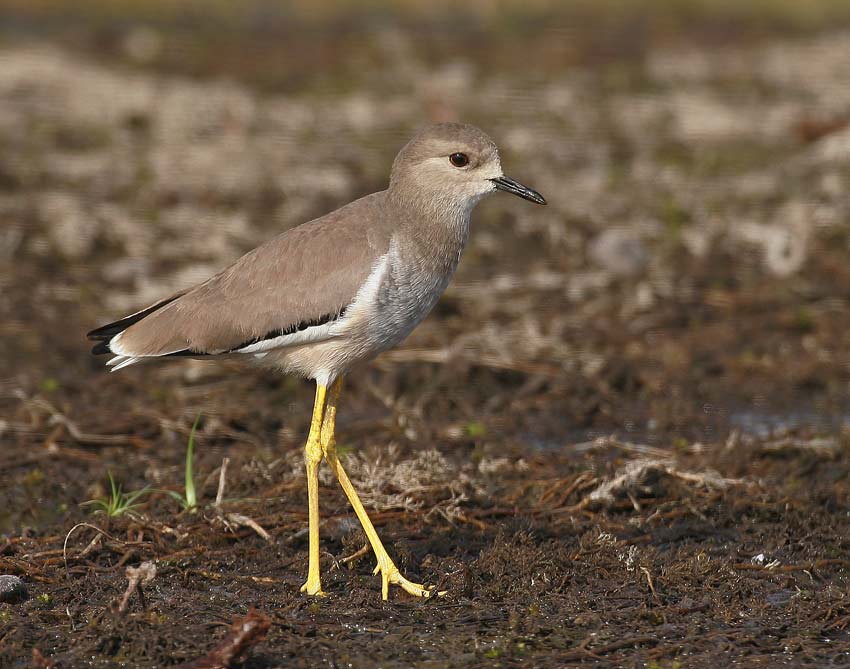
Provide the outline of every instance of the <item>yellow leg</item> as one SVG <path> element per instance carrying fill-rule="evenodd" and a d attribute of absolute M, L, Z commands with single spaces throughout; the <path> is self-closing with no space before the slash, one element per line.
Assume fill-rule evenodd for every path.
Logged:
<path fill-rule="evenodd" d="M 377 559 L 377 565 L 373 573 L 382 573 L 382 599 L 387 600 L 390 583 L 396 584 L 412 595 L 428 598 L 432 593 L 431 589 L 410 581 L 403 577 L 386 551 L 357 494 L 337 456 L 335 445 L 335 422 L 337 403 L 342 384 L 341 376 L 331 385 L 328 396 L 320 436 L 321 446 L 326 460 L 337 477 L 365 532 Z"/>
<path fill-rule="evenodd" d="M 320 440 L 326 401 L 326 387 L 317 384 L 316 394 L 310 430 L 305 448 L 305 460 L 307 476 L 308 492 L 309 551 L 307 580 L 300 589 L 309 595 L 322 596 L 326 593 L 321 590 L 319 551 L 319 526 L 318 469 L 322 459 L 323 451 Z"/>

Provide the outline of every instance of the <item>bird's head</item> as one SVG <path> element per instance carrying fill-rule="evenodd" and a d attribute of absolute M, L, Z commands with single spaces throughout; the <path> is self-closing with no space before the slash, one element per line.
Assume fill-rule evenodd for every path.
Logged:
<path fill-rule="evenodd" d="M 500 189 L 539 204 L 547 204 L 542 195 L 503 174 L 497 147 L 483 131 L 471 125 L 455 123 L 440 123 L 426 126 L 400 151 L 393 164 L 390 180 L 390 190 L 407 200 L 426 198 L 437 206 L 459 205 L 468 211 L 483 197 Z"/>

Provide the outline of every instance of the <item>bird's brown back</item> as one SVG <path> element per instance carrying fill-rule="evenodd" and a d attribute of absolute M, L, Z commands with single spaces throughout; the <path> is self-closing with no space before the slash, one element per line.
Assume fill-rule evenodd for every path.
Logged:
<path fill-rule="evenodd" d="M 117 343 L 121 355 L 152 356 L 184 351 L 196 353 L 217 353 L 232 350 L 250 341 L 264 338 L 271 333 L 297 327 L 299 323 L 316 322 L 338 315 L 351 303 L 377 260 L 389 247 L 393 224 L 385 203 L 385 191 L 366 196 L 322 217 L 288 230 L 243 256 L 231 266 L 163 306 L 125 330 Z"/>

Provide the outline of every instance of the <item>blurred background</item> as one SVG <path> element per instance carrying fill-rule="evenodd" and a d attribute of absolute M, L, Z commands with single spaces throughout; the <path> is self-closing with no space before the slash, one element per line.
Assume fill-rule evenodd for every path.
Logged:
<path fill-rule="evenodd" d="M 772 476 L 785 485 L 786 465 L 730 457 L 732 446 L 786 439 L 829 444 L 827 465 L 805 464 L 776 502 L 807 487 L 844 486 L 850 427 L 850 7 L 846 0 L 586 0 L 338 2 L 315 1 L 3 0 L 0 4 L 0 445 L 0 532 L 55 532 L 82 514 L 75 504 L 101 494 L 107 467 L 133 487 L 179 480 L 186 436 L 195 416 L 202 412 L 200 467 L 212 471 L 225 453 L 249 464 L 239 475 L 246 489 L 258 483 L 257 466 L 299 456 L 309 417 L 311 385 L 264 372 L 193 361 L 139 366 L 111 375 L 89 354 L 84 332 L 211 275 L 269 237 L 386 185 L 392 157 L 418 127 L 433 120 L 459 120 L 479 125 L 500 145 L 505 173 L 544 193 L 550 205 L 543 209 L 507 196 L 493 196 L 475 210 L 471 240 L 455 280 L 434 312 L 403 345 L 351 378 L 339 428 L 352 447 L 394 443 L 406 454 L 432 447 L 449 459 L 448 473 L 469 461 L 542 463 L 557 456 L 576 468 L 577 446 L 608 437 L 706 461 L 730 475 Z"/>
<path fill-rule="evenodd" d="M 841 427 L 847 410 L 848 236 L 850 122 L 850 6 L 840 0 L 725 2 L 692 0 L 581 2 L 360 3 L 356 2 L 122 2 L 3 2 L 0 6 L 0 260 L 3 393 L 49 391 L 57 401 L 80 402 L 90 384 L 121 394 L 170 383 L 185 371 L 214 375 L 209 366 L 161 365 L 108 378 L 86 352 L 83 332 L 208 276 L 266 238 L 385 185 L 391 158 L 418 126 L 433 120 L 463 120 L 483 127 L 501 146 L 506 172 L 544 192 L 552 204 L 543 210 L 510 198 L 492 197 L 478 208 L 470 248 L 447 297 L 402 352 L 385 356 L 383 365 L 430 377 L 441 397 L 471 394 L 468 384 L 508 388 L 490 401 L 493 410 L 536 396 L 541 400 L 511 413 L 530 439 L 562 442 L 566 432 L 597 427 L 705 439 L 731 428 L 763 429 L 775 422 L 815 422 L 821 429 Z"/>
<path fill-rule="evenodd" d="M 480 125 L 501 145 L 506 172 L 544 193 L 551 203 L 545 210 L 508 197 L 491 197 L 476 210 L 472 238 L 458 277 L 435 312 L 400 351 L 391 353 L 353 386 L 368 416 L 376 393 L 408 416 L 411 433 L 428 440 L 472 421 L 526 446 L 553 448 L 615 430 L 653 441 L 723 439 L 733 429 L 761 432 L 801 424 L 835 433 L 847 422 L 850 265 L 850 124 L 850 6 L 837 0 L 758 2 L 478 2 L 464 3 L 157 2 L 4 2 L 0 8 L 0 317 L 2 411 L 20 411 L 21 398 L 44 397 L 92 432 L 156 432 L 162 420 L 186 420 L 200 410 L 228 421 L 235 410 L 271 444 L 280 430 L 298 442 L 308 386 L 249 371 L 243 392 L 212 392 L 230 373 L 207 363 L 158 365 L 109 376 L 88 352 L 83 332 L 209 276 L 272 235 L 385 185 L 393 156 L 418 126 L 433 120 L 460 120 Z M 251 390 L 258 376 L 284 394 L 263 411 Z"/>

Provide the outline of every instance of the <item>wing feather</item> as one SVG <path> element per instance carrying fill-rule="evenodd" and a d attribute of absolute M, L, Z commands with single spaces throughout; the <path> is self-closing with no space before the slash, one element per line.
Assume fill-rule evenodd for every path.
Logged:
<path fill-rule="evenodd" d="M 245 255 L 229 267 L 200 285 L 172 296 L 136 313 L 92 331 L 88 337 L 99 341 L 92 351 L 96 353 L 111 352 L 122 358 L 137 358 L 157 356 L 197 356 L 227 353 L 290 333 L 329 323 L 342 315 L 368 277 L 377 258 L 385 253 L 390 244 L 391 226 L 383 218 L 382 193 L 376 193 L 356 201 L 328 215 L 287 231 Z M 122 359 L 117 362 L 115 369 L 131 363 Z"/>

